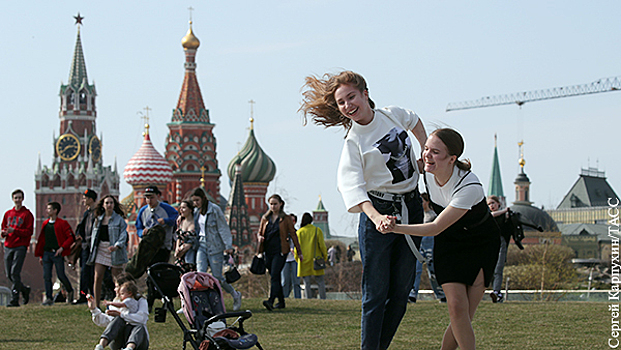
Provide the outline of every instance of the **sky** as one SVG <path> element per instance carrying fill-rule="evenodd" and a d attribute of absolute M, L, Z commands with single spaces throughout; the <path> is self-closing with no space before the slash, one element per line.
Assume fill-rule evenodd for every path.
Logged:
<path fill-rule="evenodd" d="M 524 140 L 525 171 L 531 181 L 531 199 L 537 207 L 555 208 L 579 177 L 581 168 L 598 167 L 618 194 L 621 189 L 619 143 L 621 92 L 611 92 L 515 105 L 446 112 L 446 104 L 495 95 L 590 83 L 601 78 L 619 76 L 621 2 L 613 1 L 409 1 L 298 0 L 294 1 L 108 1 L 104 2 L 66 1 L 24 1 L 6 2 L 0 14 L 0 101 L 3 125 L 0 131 L 3 170 L 0 176 L 0 210 L 11 208 L 10 192 L 21 187 L 26 193 L 25 206 L 35 208 L 34 180 L 39 154 L 43 166 L 52 164 L 54 135 L 59 136 L 59 88 L 68 78 L 78 29 L 73 18 L 78 12 L 84 17 L 81 37 L 89 80 L 97 89 L 97 131 L 102 134 L 104 166 L 117 163 L 120 173 L 142 142 L 143 123 L 138 114 L 150 107 L 151 140 L 162 155 L 172 111 L 177 103 L 184 74 L 184 54 L 180 39 L 187 33 L 191 6 L 193 29 L 201 43 L 196 58 L 198 79 L 217 139 L 217 159 L 222 173 L 221 192 L 227 199 L 231 190 L 225 168 L 249 137 L 250 100 L 254 100 L 254 130 L 260 146 L 277 164 L 276 176 L 268 188 L 268 195 L 279 192 L 287 202 L 284 210 L 298 214 L 316 209 L 320 195 L 329 214 L 332 235 L 355 236 L 358 216 L 347 212 L 336 186 L 336 170 L 345 134 L 342 128 L 323 129 L 310 123 L 305 126 L 298 110 L 305 76 L 353 70 L 367 78 L 370 96 L 378 106 L 396 105 L 416 111 L 428 131 L 445 125 L 456 129 L 466 138 L 465 154 L 487 191 L 496 134 L 504 192 L 509 202 L 515 200 L 513 182 L 519 171 L 519 140 Z M 121 179 L 121 199 L 131 193 L 131 187 Z"/>

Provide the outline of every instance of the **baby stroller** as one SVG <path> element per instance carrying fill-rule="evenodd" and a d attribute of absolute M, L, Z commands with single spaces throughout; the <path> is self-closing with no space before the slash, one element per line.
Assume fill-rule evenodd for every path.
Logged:
<path fill-rule="evenodd" d="M 183 270 L 178 266 L 166 263 L 157 263 L 148 268 L 147 273 L 149 279 L 160 294 L 163 302 L 163 307 L 155 309 L 155 322 L 165 322 L 166 312 L 169 311 L 183 332 L 184 336 L 183 345 L 184 350 L 189 342 L 194 350 L 215 350 L 248 349 L 255 346 L 260 350 L 264 350 L 259 343 L 256 335 L 247 333 L 244 329 L 243 322 L 252 316 L 251 310 L 226 313 L 220 285 L 217 279 L 207 273 L 191 272 L 183 274 Z M 189 322 L 190 330 L 183 322 L 175 310 L 172 299 L 177 296 L 181 297 L 183 312 Z M 227 327 L 226 319 L 236 319 Z"/>

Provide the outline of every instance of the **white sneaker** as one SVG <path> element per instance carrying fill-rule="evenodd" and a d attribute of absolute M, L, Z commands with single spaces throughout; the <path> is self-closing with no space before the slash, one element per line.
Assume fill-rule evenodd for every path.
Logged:
<path fill-rule="evenodd" d="M 94 349 L 95 350 L 104 350 L 104 348 L 101 344 L 97 344 Z"/>
<path fill-rule="evenodd" d="M 234 302 L 233 303 L 233 310 L 236 311 L 240 310 L 242 301 L 242 296 L 241 292 L 237 291 L 235 291 L 233 297 Z"/>

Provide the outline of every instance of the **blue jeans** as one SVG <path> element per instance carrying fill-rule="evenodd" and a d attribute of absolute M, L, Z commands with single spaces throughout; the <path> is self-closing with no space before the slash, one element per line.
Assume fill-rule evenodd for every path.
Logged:
<path fill-rule="evenodd" d="M 286 259 L 286 255 L 279 253 L 273 254 L 269 254 L 265 253 L 266 267 L 270 274 L 270 294 L 269 301 L 273 303 L 277 298 L 280 303 L 284 303 L 284 296 L 280 278 L 281 276 L 281 272 L 284 266 Z"/>
<path fill-rule="evenodd" d="M 501 242 L 500 247 L 498 260 L 495 268 L 493 282 L 493 292 L 501 292 L 503 279 L 503 272 L 506 261 L 507 255 L 507 242 L 503 236 L 500 237 Z"/>
<path fill-rule="evenodd" d="M 233 287 L 229 284 L 226 281 L 223 277 L 224 252 L 221 252 L 213 254 L 208 254 L 208 244 L 204 236 L 200 236 L 199 245 L 196 255 L 197 271 L 200 272 L 207 272 L 207 268 L 211 266 L 211 275 L 219 280 L 222 289 L 232 295 L 233 295 L 235 291 Z"/>
<path fill-rule="evenodd" d="M 42 258 L 43 268 L 43 274 L 46 296 L 49 299 L 53 299 L 52 267 L 55 267 L 57 276 L 58 278 L 64 286 L 67 292 L 72 292 L 73 289 L 69 280 L 65 274 L 64 267 L 64 258 L 61 256 L 55 256 L 55 252 L 45 251 Z"/>
<path fill-rule="evenodd" d="M 285 262 L 285 264 L 281 274 L 283 291 L 284 297 L 288 298 L 292 289 L 294 292 L 294 296 L 297 300 L 301 298 L 301 294 L 300 279 L 297 275 L 297 270 L 298 266 L 297 261 L 294 260 L 292 261 Z"/>
<path fill-rule="evenodd" d="M 445 298 L 444 292 L 437 282 L 433 261 L 433 257 L 434 237 L 430 236 L 422 237 L 420 249 L 421 254 L 427 261 L 427 270 L 430 283 L 433 291 L 437 299 Z M 417 260 L 416 267 L 416 275 L 413 288 L 410 293 L 410 297 L 418 298 L 418 295 L 423 267 L 421 262 Z"/>
<path fill-rule="evenodd" d="M 363 265 L 362 284 L 361 350 L 370 350 L 387 349 L 406 311 L 408 296 L 414 282 L 416 258 L 410 249 L 404 235 L 391 233 L 387 234 L 382 234 L 377 231 L 374 224 L 365 214 L 361 212 L 358 232 L 361 257 Z M 407 203 L 409 215 L 409 223 L 423 223 L 423 213 L 421 199 L 417 196 Z M 400 204 L 381 200 L 371 197 L 373 205 L 381 214 L 392 214 L 401 210 Z M 413 237 L 416 244 L 420 246 L 420 238 Z"/>
<path fill-rule="evenodd" d="M 4 258 L 5 272 L 7 277 L 12 283 L 12 297 L 14 302 L 18 302 L 19 298 L 19 294 L 23 289 L 24 287 L 21 281 L 21 273 L 27 251 L 27 246 L 23 246 L 12 248 L 4 247 Z"/>

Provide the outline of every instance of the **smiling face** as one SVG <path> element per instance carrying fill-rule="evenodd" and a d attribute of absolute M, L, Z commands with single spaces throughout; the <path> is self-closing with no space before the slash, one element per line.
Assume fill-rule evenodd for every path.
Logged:
<path fill-rule="evenodd" d="M 183 218 L 184 217 L 187 218 L 192 212 L 191 210 L 186 203 L 182 202 L 179 206 L 179 212 Z"/>
<path fill-rule="evenodd" d="M 346 84 L 341 84 L 336 90 L 334 96 L 339 110 L 342 115 L 361 125 L 368 125 L 373 119 L 374 113 L 369 103 L 367 91 L 361 91 L 352 85 Z"/>
<path fill-rule="evenodd" d="M 425 163 L 424 170 L 435 175 L 438 172 L 452 167 L 457 157 L 449 155 L 446 145 L 436 136 L 432 134 L 427 140 L 423 154 L 423 159 Z"/>

